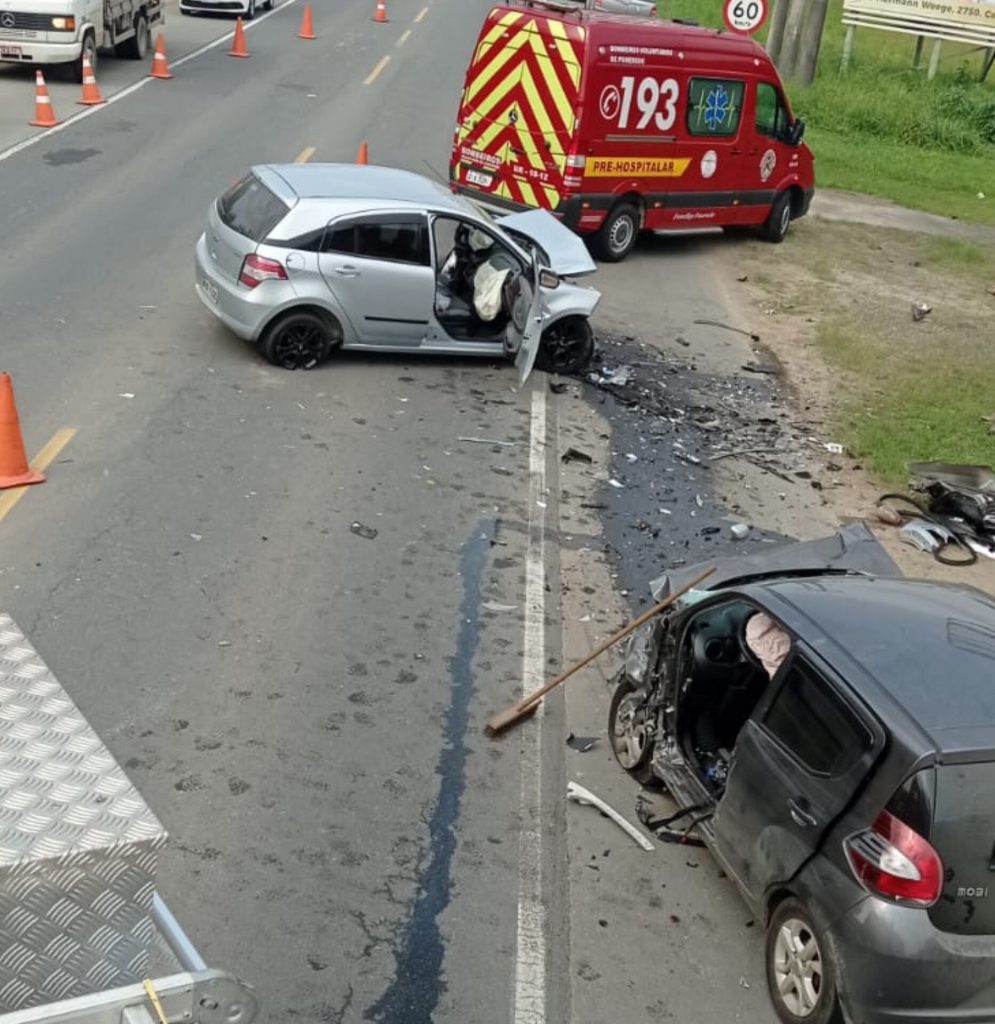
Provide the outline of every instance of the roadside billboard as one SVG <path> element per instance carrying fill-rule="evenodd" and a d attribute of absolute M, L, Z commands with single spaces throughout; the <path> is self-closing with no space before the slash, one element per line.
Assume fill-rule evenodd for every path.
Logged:
<path fill-rule="evenodd" d="M 910 33 L 919 36 L 971 43 L 986 47 L 995 47 L 995 0 L 844 0 L 843 24 Z"/>

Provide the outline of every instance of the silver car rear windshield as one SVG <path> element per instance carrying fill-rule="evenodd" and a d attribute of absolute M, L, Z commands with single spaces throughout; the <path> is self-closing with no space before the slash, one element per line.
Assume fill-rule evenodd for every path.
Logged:
<path fill-rule="evenodd" d="M 255 176 L 251 174 L 240 180 L 217 201 L 218 213 L 223 223 L 232 230 L 258 243 L 262 241 L 288 212 L 290 208 Z"/>

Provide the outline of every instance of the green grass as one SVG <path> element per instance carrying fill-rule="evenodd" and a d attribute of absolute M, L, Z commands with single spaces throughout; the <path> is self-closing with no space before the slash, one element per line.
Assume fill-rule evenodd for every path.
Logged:
<path fill-rule="evenodd" d="M 882 383 L 851 394 L 839 412 L 838 424 L 851 453 L 868 461 L 870 468 L 885 482 L 898 484 L 907 481 L 906 465 L 912 461 L 940 459 L 951 462 L 989 465 L 995 463 L 995 439 L 981 418 L 995 413 L 995 369 L 982 360 L 966 368 L 949 359 L 924 357 L 914 350 L 899 354 L 882 347 L 874 335 L 855 332 L 853 328 L 831 323 L 819 326 L 818 341 L 828 361 L 846 364 L 854 373 Z"/>
<path fill-rule="evenodd" d="M 796 113 L 806 119 L 806 139 L 816 155 L 817 186 L 846 189 L 881 196 L 914 208 L 995 225 L 995 71 L 983 85 L 977 81 L 982 61 L 980 53 L 960 44 L 944 43 L 939 75 L 928 82 L 924 71 L 912 68 L 915 38 L 901 33 L 858 29 L 850 69 L 842 76 L 839 67 L 845 29 L 841 22 L 842 0 L 831 0 L 825 27 L 818 76 L 808 89 L 789 82 L 787 90 Z M 661 17 L 693 18 L 703 25 L 722 26 L 719 0 L 660 0 Z M 924 57 L 933 43 L 927 40 Z M 757 37 L 763 43 L 764 30 Z"/>
<path fill-rule="evenodd" d="M 934 459 L 995 465 L 995 437 L 981 417 L 995 414 L 995 361 L 992 357 L 992 327 L 995 317 L 995 244 L 856 224 L 802 220 L 783 246 L 772 247 L 758 241 L 745 243 L 736 264 L 763 293 L 758 300 L 762 308 L 774 308 L 780 329 L 773 328 L 768 344 L 786 364 L 807 409 L 809 398 L 828 405 L 829 440 L 838 440 L 886 485 L 905 486 L 907 462 Z M 912 304 L 920 301 L 932 304 L 933 310 L 922 322 L 913 322 Z M 814 331 L 816 353 L 807 351 Z"/>

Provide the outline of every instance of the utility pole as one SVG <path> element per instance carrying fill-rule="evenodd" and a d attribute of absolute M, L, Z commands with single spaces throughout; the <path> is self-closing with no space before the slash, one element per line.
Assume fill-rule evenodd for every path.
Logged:
<path fill-rule="evenodd" d="M 788 11 L 790 0 L 776 0 L 770 23 L 766 45 L 767 50 L 771 59 L 777 65 L 783 40 L 785 23 Z"/>
<path fill-rule="evenodd" d="M 811 0 L 808 18 L 803 36 L 798 64 L 798 75 L 801 84 L 806 87 L 812 84 L 816 74 L 821 43 L 827 11 L 828 0 Z"/>
<path fill-rule="evenodd" d="M 798 55 L 799 45 L 807 11 L 807 0 L 791 0 L 791 4 L 787 15 L 784 32 L 784 36 L 778 60 L 778 69 L 782 77 L 787 78 L 794 77 Z"/>

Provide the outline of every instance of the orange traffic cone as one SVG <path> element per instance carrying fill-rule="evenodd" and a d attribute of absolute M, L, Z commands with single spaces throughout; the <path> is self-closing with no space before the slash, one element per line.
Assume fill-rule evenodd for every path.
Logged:
<path fill-rule="evenodd" d="M 162 33 L 158 33 L 150 77 L 161 79 L 170 79 L 173 77 L 169 70 L 166 54 L 165 41 Z"/>
<path fill-rule="evenodd" d="M 45 480 L 44 474 L 31 470 L 26 457 L 9 373 L 0 373 L 0 488 L 10 488 L 39 483 Z"/>
<path fill-rule="evenodd" d="M 388 21 L 387 13 L 385 4 L 385 0 L 377 0 L 376 12 L 373 21 L 380 23 L 384 23 Z"/>
<path fill-rule="evenodd" d="M 360 144 L 356 160 L 356 164 L 363 165 L 368 165 L 368 145 L 366 141 L 364 141 Z"/>
<path fill-rule="evenodd" d="M 242 58 L 248 58 L 250 55 L 246 48 L 243 23 L 240 16 L 237 19 L 233 45 L 232 50 L 228 52 L 230 56 Z"/>
<path fill-rule="evenodd" d="M 98 105 L 105 102 L 101 95 L 88 54 L 84 50 L 82 57 L 83 80 L 82 85 L 82 98 L 77 102 L 81 105 Z"/>
<path fill-rule="evenodd" d="M 46 83 L 40 68 L 36 73 L 36 106 L 35 119 L 28 123 L 33 126 L 44 127 L 52 127 L 58 123 L 53 110 Z"/>
<path fill-rule="evenodd" d="M 312 13 L 310 3 L 306 3 L 304 10 L 300 32 L 298 37 L 304 39 L 312 40 L 316 38 L 313 27 L 312 18 Z"/>

